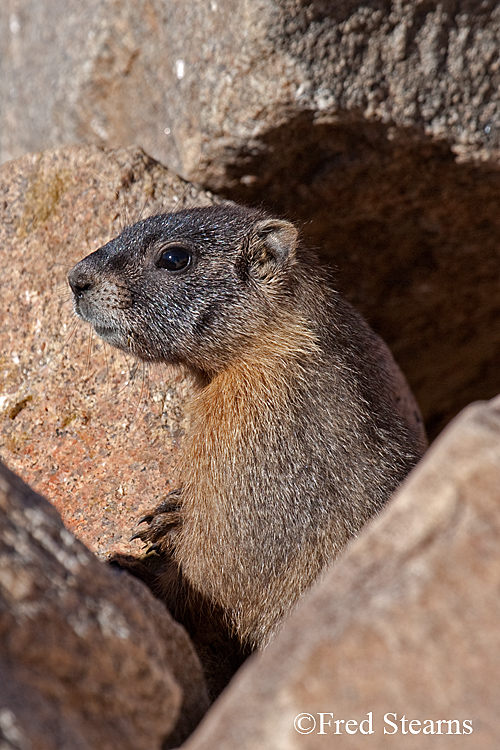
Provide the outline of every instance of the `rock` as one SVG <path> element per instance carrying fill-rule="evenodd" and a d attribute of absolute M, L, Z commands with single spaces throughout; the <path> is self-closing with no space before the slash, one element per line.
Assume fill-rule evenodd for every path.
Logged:
<path fill-rule="evenodd" d="M 274 212 L 303 223 L 307 239 L 338 272 L 338 284 L 392 348 L 421 404 L 430 434 L 434 437 L 454 414 L 473 399 L 491 397 L 500 390 L 500 321 L 497 287 L 497 250 L 500 240 L 499 106 L 500 88 L 497 43 L 500 21 L 495 4 L 390 2 L 372 7 L 350 2 L 280 0 L 240 3 L 224 0 L 160 3 L 156 0 L 89 0 L 87 4 L 18 0 L 0 7 L 0 93 L 3 105 L 0 115 L 0 159 L 74 140 L 120 146 L 136 143 L 185 176 L 239 202 L 270 206 Z"/>
<path fill-rule="evenodd" d="M 19 0 L 4 4 L 0 12 L 2 57 L 2 161 L 77 138 L 112 145 L 140 144 L 159 159 L 174 163 L 190 176 L 204 168 L 226 170 L 232 152 L 259 147 L 259 137 L 303 114 L 336 116 L 352 124 L 352 135 L 363 120 L 415 130 L 423 135 L 454 143 L 461 154 L 490 154 L 500 149 L 500 76 L 497 45 L 500 22 L 495 6 L 487 3 L 473 7 L 465 1 L 426 6 L 408 2 L 392 2 L 373 8 L 345 0 L 334 5 L 323 0 L 305 3 L 294 0 L 262 0 L 258 3 L 235 3 L 230 0 L 185 3 L 127 0 L 118 6 L 114 1 L 62 2 Z"/>
<path fill-rule="evenodd" d="M 0 464 L 0 660 L 2 676 L 0 687 L 0 734 L 2 747 L 88 750 L 95 748 L 129 750 L 158 748 L 175 746 L 192 730 L 207 707 L 207 696 L 200 666 L 186 634 L 142 584 L 98 561 L 63 525 L 56 509 Z"/>
<path fill-rule="evenodd" d="M 120 232 L 124 226 L 147 214 L 169 210 L 175 206 L 210 203 L 212 198 L 169 172 L 136 149 L 106 153 L 95 147 L 68 148 L 24 158 L 0 167 L 0 243 L 7 261 L 3 263 L 0 320 L 0 456 L 22 478 L 55 504 L 69 528 L 96 553 L 141 551 L 141 543 L 128 541 L 139 517 L 159 502 L 175 484 L 175 455 L 184 427 L 182 401 L 187 389 L 161 367 L 144 368 L 103 344 L 73 314 L 66 274 L 75 262 Z"/>
<path fill-rule="evenodd" d="M 498 511 L 498 488 L 500 484 L 500 398 L 491 402 L 470 405 L 440 437 L 391 502 L 298 607 L 270 647 L 247 664 L 183 748 L 189 750 L 269 747 L 288 750 L 327 747 L 356 748 L 366 743 L 371 748 L 399 747 L 410 750 L 430 747 L 492 750 L 498 746 L 498 675 L 500 671 L 500 599 L 500 517 Z M 338 735 L 335 720 L 354 720 L 354 724 L 339 723 Z M 294 729 L 294 719 L 303 713 L 297 724 L 302 733 Z M 374 731 L 366 741 L 363 732 Z"/>

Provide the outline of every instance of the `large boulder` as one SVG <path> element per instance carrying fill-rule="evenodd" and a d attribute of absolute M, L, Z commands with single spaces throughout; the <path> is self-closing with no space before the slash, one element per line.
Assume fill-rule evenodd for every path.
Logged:
<path fill-rule="evenodd" d="M 225 172 L 240 150 L 262 149 L 261 135 L 294 123 L 299 115 L 308 114 L 302 121 L 302 133 L 320 117 L 337 115 L 354 137 L 365 121 L 387 126 L 378 135 L 383 140 L 389 126 L 413 129 L 417 134 L 452 143 L 458 153 L 472 155 L 497 153 L 500 146 L 500 76 L 497 44 L 500 22 L 494 3 L 471 4 L 465 0 L 437 5 L 394 1 L 370 6 L 349 0 L 339 2 L 283 0 L 236 3 L 232 0 L 176 2 L 91 0 L 84 5 L 76 1 L 18 0 L 0 8 L 2 110 L 0 151 L 1 161 L 76 138 L 115 145 L 138 143 L 158 159 L 177 166 L 184 174 Z M 336 167 L 326 158 L 324 173 Z M 289 163 L 287 153 L 274 157 Z M 360 133 L 376 136 L 377 128 Z M 304 160 L 311 166 L 310 155 L 303 151 Z"/>
<path fill-rule="evenodd" d="M 38 748 L 42 750 L 146 749 L 176 746 L 194 728 L 208 706 L 208 699 L 200 665 L 187 635 L 142 584 L 98 561 L 63 525 L 56 509 L 0 464 L 0 668 L 0 735 L 6 748 Z"/>

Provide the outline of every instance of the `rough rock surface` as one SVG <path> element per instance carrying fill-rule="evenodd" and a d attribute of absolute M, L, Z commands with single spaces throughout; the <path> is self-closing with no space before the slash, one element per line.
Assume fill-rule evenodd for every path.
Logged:
<path fill-rule="evenodd" d="M 328 747 L 353 748 L 455 748 L 493 750 L 498 747 L 498 676 L 500 672 L 500 598 L 500 519 L 498 508 L 500 477 L 500 398 L 492 402 L 475 404 L 466 409 L 438 440 L 389 505 L 301 604 L 267 651 L 251 659 L 184 747 L 189 750 L 238 748 L 287 750 Z M 367 737 L 360 732 L 359 723 L 372 714 L 373 734 Z M 294 718 L 300 714 L 311 714 L 300 721 L 304 735 L 294 729 Z M 334 735 L 337 719 L 354 720 L 358 724 L 340 725 L 341 733 Z M 323 737 L 320 713 L 324 714 Z"/>
<path fill-rule="evenodd" d="M 163 2 L 159 0 L 89 1 L 8 0 L 0 6 L 0 159 L 78 139 L 117 146 L 135 143 L 182 174 L 242 203 L 269 205 L 274 212 L 304 223 L 309 240 L 339 272 L 339 285 L 392 348 L 420 402 L 431 435 L 436 434 L 457 411 L 472 400 L 494 396 L 500 389 L 500 318 L 496 290 L 500 234 L 499 109 L 500 103 L 499 12 L 496 2 L 445 1 L 438 4 L 405 0 L 365 3 L 288 0 Z"/>
<path fill-rule="evenodd" d="M 75 262 L 120 232 L 124 225 L 146 215 L 185 204 L 206 204 L 213 200 L 134 149 L 106 153 L 95 147 L 66 148 L 59 151 L 30 156 L 0 167 L 0 243 L 2 258 L 2 289 L 0 311 L 0 457 L 28 483 L 54 503 L 70 529 L 93 550 L 103 554 L 111 551 L 140 552 L 141 543 L 128 541 L 139 517 L 161 500 L 172 487 L 175 476 L 175 454 L 184 426 L 180 405 L 187 386 L 178 384 L 160 367 L 145 368 L 99 342 L 86 325 L 74 318 L 66 274 Z"/>
<path fill-rule="evenodd" d="M 186 633 L 165 611 L 142 584 L 98 561 L 63 525 L 56 509 L 0 464 L 0 663 L 2 678 L 0 686 L 0 744 L 2 748 L 49 750 L 133 750 L 158 748 L 177 745 L 198 722 L 208 703 L 200 666 Z"/>
<path fill-rule="evenodd" d="M 423 134 L 454 143 L 461 152 L 488 153 L 500 149 L 500 72 L 498 43 L 500 16 L 496 2 L 446 1 L 438 4 L 403 0 L 366 3 L 344 0 L 333 4 L 324 0 L 261 0 L 257 2 L 226 0 L 179 2 L 154 0 L 91 0 L 87 3 L 40 0 L 5 0 L 0 11 L 2 119 L 0 148 L 2 161 L 77 137 L 98 140 L 114 145 L 137 142 L 163 161 L 175 159 L 189 175 L 202 163 L 212 163 L 216 155 L 237 148 L 302 112 L 352 114 L 354 118 L 418 129 Z"/>

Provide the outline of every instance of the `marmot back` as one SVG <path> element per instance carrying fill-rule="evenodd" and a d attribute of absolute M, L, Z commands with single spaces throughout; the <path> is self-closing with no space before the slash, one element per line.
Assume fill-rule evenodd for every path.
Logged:
<path fill-rule="evenodd" d="M 378 512 L 424 451 L 425 439 L 419 412 L 403 378 L 386 347 L 354 309 L 332 289 L 315 262 L 300 250 L 294 225 L 233 204 L 180 211 L 143 220 L 76 265 L 69 275 L 76 313 L 92 324 L 102 339 L 146 361 L 160 361 L 186 368 L 195 376 L 196 391 L 189 406 L 190 426 L 183 447 L 179 488 L 147 517 L 148 527 L 139 535 L 163 554 L 173 557 L 189 584 L 225 613 L 242 642 L 264 646 L 302 593 L 371 516 Z"/>

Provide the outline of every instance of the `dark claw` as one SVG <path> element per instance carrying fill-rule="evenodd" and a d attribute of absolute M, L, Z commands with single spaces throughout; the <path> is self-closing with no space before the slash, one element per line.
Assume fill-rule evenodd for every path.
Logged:
<path fill-rule="evenodd" d="M 139 539 L 141 540 L 144 532 L 138 532 L 131 536 L 129 540 L 130 542 L 134 540 Z"/>
<path fill-rule="evenodd" d="M 135 532 L 129 541 L 139 540 L 146 544 L 152 544 L 148 551 L 156 552 L 160 550 L 160 543 L 167 535 L 171 535 L 175 528 L 179 526 L 182 520 L 181 515 L 181 489 L 175 489 L 168 493 L 164 501 L 151 511 L 146 514 L 139 520 L 139 524 L 148 523 L 148 528 Z"/>

